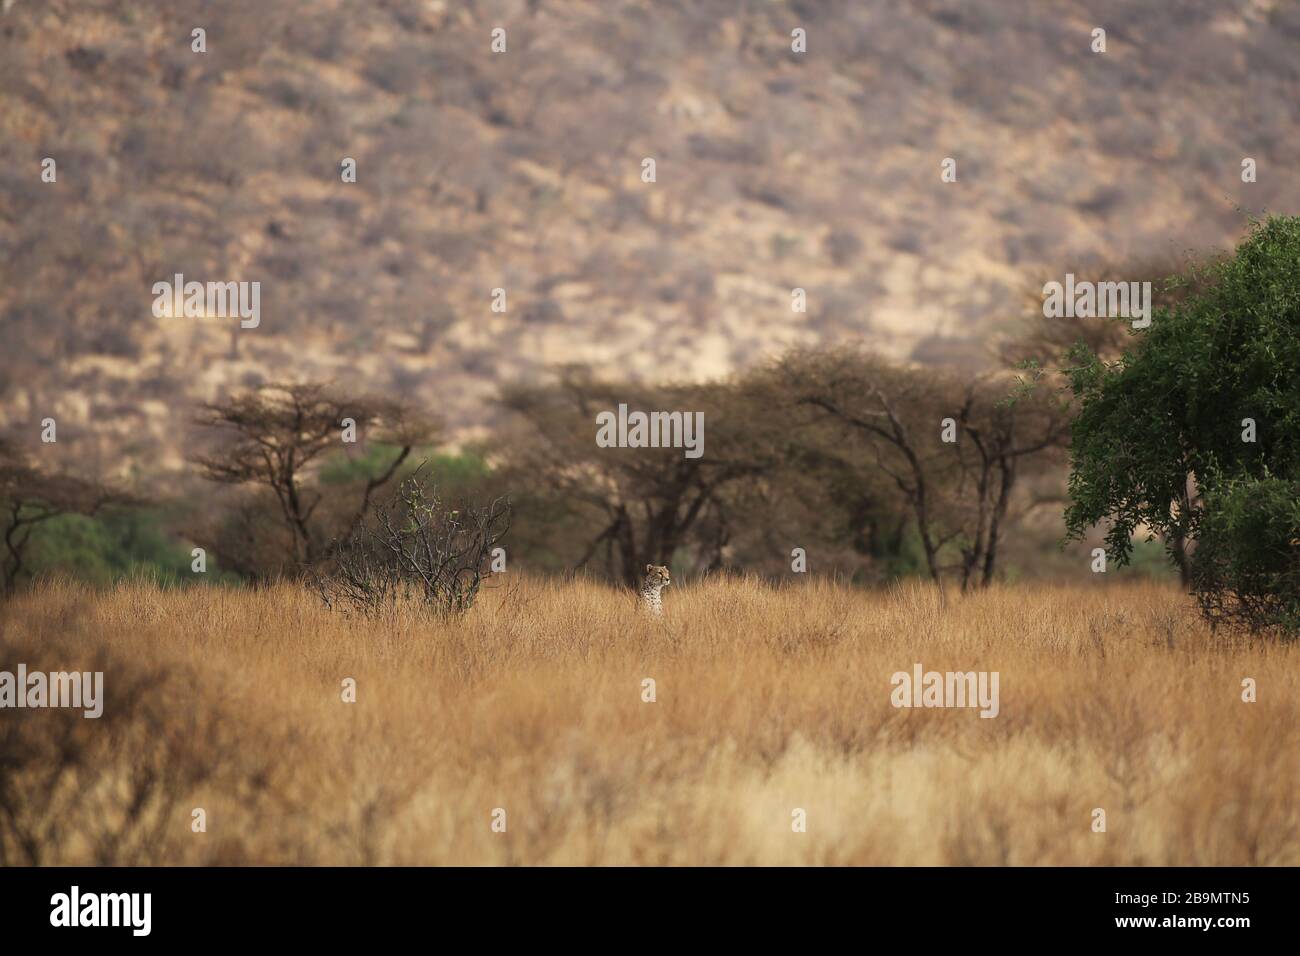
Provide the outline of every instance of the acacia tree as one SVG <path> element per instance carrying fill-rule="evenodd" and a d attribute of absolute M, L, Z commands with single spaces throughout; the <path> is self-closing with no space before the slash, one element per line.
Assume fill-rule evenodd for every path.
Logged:
<path fill-rule="evenodd" d="M 838 423 L 844 436 L 856 438 L 871 454 L 874 466 L 891 479 L 912 515 L 929 574 L 938 585 L 954 571 L 962 590 L 989 585 L 995 578 L 998 548 L 1005 531 L 1014 486 L 1028 458 L 1039 464 L 1045 454 L 1061 447 L 1068 434 L 1068 406 L 1035 380 L 1009 381 L 1006 376 L 983 376 L 966 383 L 946 371 L 900 367 L 873 355 L 843 351 L 795 351 L 778 362 L 772 371 L 793 406 L 807 410 L 812 420 Z"/>
<path fill-rule="evenodd" d="M 727 511 L 728 559 L 749 568 L 764 568 L 782 576 L 790 571 L 793 545 L 802 547 L 806 556 L 816 547 L 818 567 L 878 581 L 914 569 L 915 561 L 908 546 L 909 513 L 895 486 L 858 442 L 845 441 L 844 427 L 828 417 L 820 420 L 791 400 L 791 390 L 769 366 L 757 366 L 736 381 L 739 403 L 750 409 L 763 428 L 758 436 L 767 447 L 770 466 L 751 480 L 729 486 L 722 497 Z"/>
<path fill-rule="evenodd" d="M 701 553 L 700 567 L 718 566 L 718 551 L 726 544 L 728 514 L 723 491 L 744 480 L 756 478 L 772 467 L 775 449 L 764 411 L 746 406 L 735 390 L 724 384 L 651 387 L 595 380 L 585 369 L 568 368 L 550 385 L 513 387 L 503 392 L 501 403 L 517 417 L 498 448 L 505 471 L 520 487 L 537 489 L 548 503 L 573 511 L 587 529 L 572 563 L 581 568 L 602 553 L 609 574 L 635 586 L 648 564 L 669 564 L 679 549 L 693 547 Z M 686 457 L 682 448 L 600 448 L 596 442 L 596 414 L 616 409 L 621 402 L 633 409 L 703 412 L 706 425 L 703 454 L 697 458 Z"/>
<path fill-rule="evenodd" d="M 399 403 L 376 398 L 344 396 L 321 384 L 273 384 L 214 403 L 203 404 L 196 424 L 217 430 L 225 440 L 219 451 L 198 455 L 193 459 L 208 480 L 229 485 L 253 484 L 271 489 L 283 523 L 291 535 L 294 563 L 311 564 L 327 555 L 329 535 L 317 527 L 314 519 L 326 493 L 311 482 L 316 468 L 327 453 L 343 449 L 342 437 L 345 420 L 351 419 L 359 436 L 396 446 L 396 454 L 380 472 L 364 480 L 355 506 L 346 517 L 338 538 L 345 538 L 356 528 L 369 507 L 374 492 L 392 479 L 415 447 L 432 439 L 434 426 Z"/>
<path fill-rule="evenodd" d="M 973 535 L 961 548 L 961 585 L 963 590 L 974 584 L 986 588 L 994 579 L 999 545 L 1005 532 L 1014 487 L 1025 468 L 1040 469 L 1059 460 L 1059 452 L 1067 446 L 1072 412 L 1069 404 L 1037 373 L 1018 378 L 1009 391 L 1006 375 L 980 376 L 965 387 L 965 399 L 956 420 L 960 433 L 956 449 L 962 460 L 961 475 L 973 484 Z"/>
<path fill-rule="evenodd" d="M 1195 269 L 1196 293 L 1154 313 L 1152 324 L 1116 362 L 1106 362 L 1082 345 L 1073 350 L 1069 381 L 1081 405 L 1073 434 L 1067 530 L 1075 539 L 1105 521 L 1108 556 L 1121 565 L 1129 560 L 1134 535 L 1143 532 L 1194 541 L 1188 577 L 1208 614 L 1224 607 L 1254 626 L 1289 625 L 1277 608 L 1300 599 L 1293 574 L 1300 521 L 1295 509 L 1282 506 L 1300 475 L 1300 221 L 1294 216 L 1255 221 L 1234 256 Z M 1243 528 L 1273 527 L 1270 535 L 1242 534 Z"/>

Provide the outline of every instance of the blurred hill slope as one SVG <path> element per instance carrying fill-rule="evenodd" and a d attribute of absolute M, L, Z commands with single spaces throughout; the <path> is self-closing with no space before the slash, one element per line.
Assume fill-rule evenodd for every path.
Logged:
<path fill-rule="evenodd" d="M 1229 244 L 1243 229 L 1239 209 L 1294 211 L 1300 147 L 1300 8 L 1287 3 L 941 0 L 908 2 L 432 2 L 15 0 L 0 18 L 0 418 L 29 427 L 52 414 L 83 457 L 105 469 L 179 467 L 189 402 L 266 380 L 315 378 L 400 394 L 439 410 L 458 428 L 487 423 L 496 386 L 568 361 L 650 378 L 714 376 L 790 345 L 863 339 L 890 355 L 924 361 L 981 362 L 989 332 L 1016 304 L 1026 281 L 1102 261 Z M 151 285 L 180 272 L 188 279 L 262 282 L 262 326 L 241 333 L 232 319 L 153 318 Z M 508 29 L 508 53 L 488 52 L 492 27 Z M 1108 53 L 1088 51 L 1093 26 L 1108 29 Z M 1259 183 L 1240 183 L 1242 157 L 1258 160 Z M 39 181 L 44 156 L 58 159 L 58 184 Z M 939 162 L 957 158 L 958 183 L 940 183 Z M 790 52 L 792 28 L 808 30 L 808 53 Z M 358 160 L 358 183 L 340 182 L 342 158 Z M 807 289 L 808 313 L 791 312 L 790 289 Z M 639 181 L 642 158 L 656 158 L 657 184 Z M 190 30 L 206 29 L 208 53 L 190 52 Z M 494 287 L 506 288 L 509 312 L 490 312 Z"/>

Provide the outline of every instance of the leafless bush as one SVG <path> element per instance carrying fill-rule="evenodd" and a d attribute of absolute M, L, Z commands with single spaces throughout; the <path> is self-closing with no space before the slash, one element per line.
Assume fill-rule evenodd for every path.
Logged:
<path fill-rule="evenodd" d="M 339 607 L 370 615 L 410 598 L 444 616 L 462 613 L 472 607 L 495 548 L 509 530 L 511 510 L 509 502 L 498 497 L 485 507 L 467 503 L 454 508 L 445 503 L 431 483 L 422 476 L 423 465 L 402 482 L 389 501 L 375 507 L 354 533 L 336 544 L 332 569 L 315 577 L 316 588 L 329 608 Z"/>

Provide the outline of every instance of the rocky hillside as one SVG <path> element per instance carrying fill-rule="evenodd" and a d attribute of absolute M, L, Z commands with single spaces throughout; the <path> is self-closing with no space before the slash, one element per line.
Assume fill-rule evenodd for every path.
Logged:
<path fill-rule="evenodd" d="M 490 421 L 495 388 L 570 361 L 642 377 L 695 378 L 723 373 L 793 343 L 864 341 L 892 355 L 932 362 L 982 362 L 990 334 L 1018 308 L 1026 286 L 1092 263 L 1160 256 L 1232 243 L 1251 211 L 1295 212 L 1300 192 L 1300 6 L 1283 0 L 912 0 L 908 2 L 720 0 L 454 2 L 450 0 L 166 0 L 0 0 L 0 418 L 29 430 L 49 414 L 89 468 L 112 471 L 180 466 L 192 401 L 265 380 L 315 378 L 412 397 L 467 431 Z M 152 285 L 178 274 L 201 281 L 260 281 L 261 325 L 241 331 L 237 319 L 154 317 Z M 1258 183 L 1241 183 L 1242 157 L 1257 160 Z M 807 313 L 791 311 L 791 288 L 807 290 Z M 940 163 L 955 158 L 957 182 L 941 183 Z M 1107 52 L 1090 51 L 1096 26 L 1107 29 Z M 356 183 L 342 182 L 342 160 L 356 159 Z M 794 29 L 806 30 L 807 52 L 790 50 Z M 493 28 L 505 28 L 505 53 L 492 52 Z M 492 312 L 494 288 L 505 289 L 507 312 Z M 44 158 L 56 160 L 57 181 L 42 182 Z M 656 182 L 642 182 L 643 159 L 655 159 Z M 194 28 L 204 29 L 206 52 L 192 51 Z"/>

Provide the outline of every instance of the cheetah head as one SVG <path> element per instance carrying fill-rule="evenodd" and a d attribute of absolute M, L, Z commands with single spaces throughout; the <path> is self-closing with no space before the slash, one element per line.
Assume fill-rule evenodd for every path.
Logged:
<path fill-rule="evenodd" d="M 671 582 L 668 568 L 664 566 L 657 566 L 647 563 L 645 583 L 651 587 L 661 587 L 668 586 Z"/>

